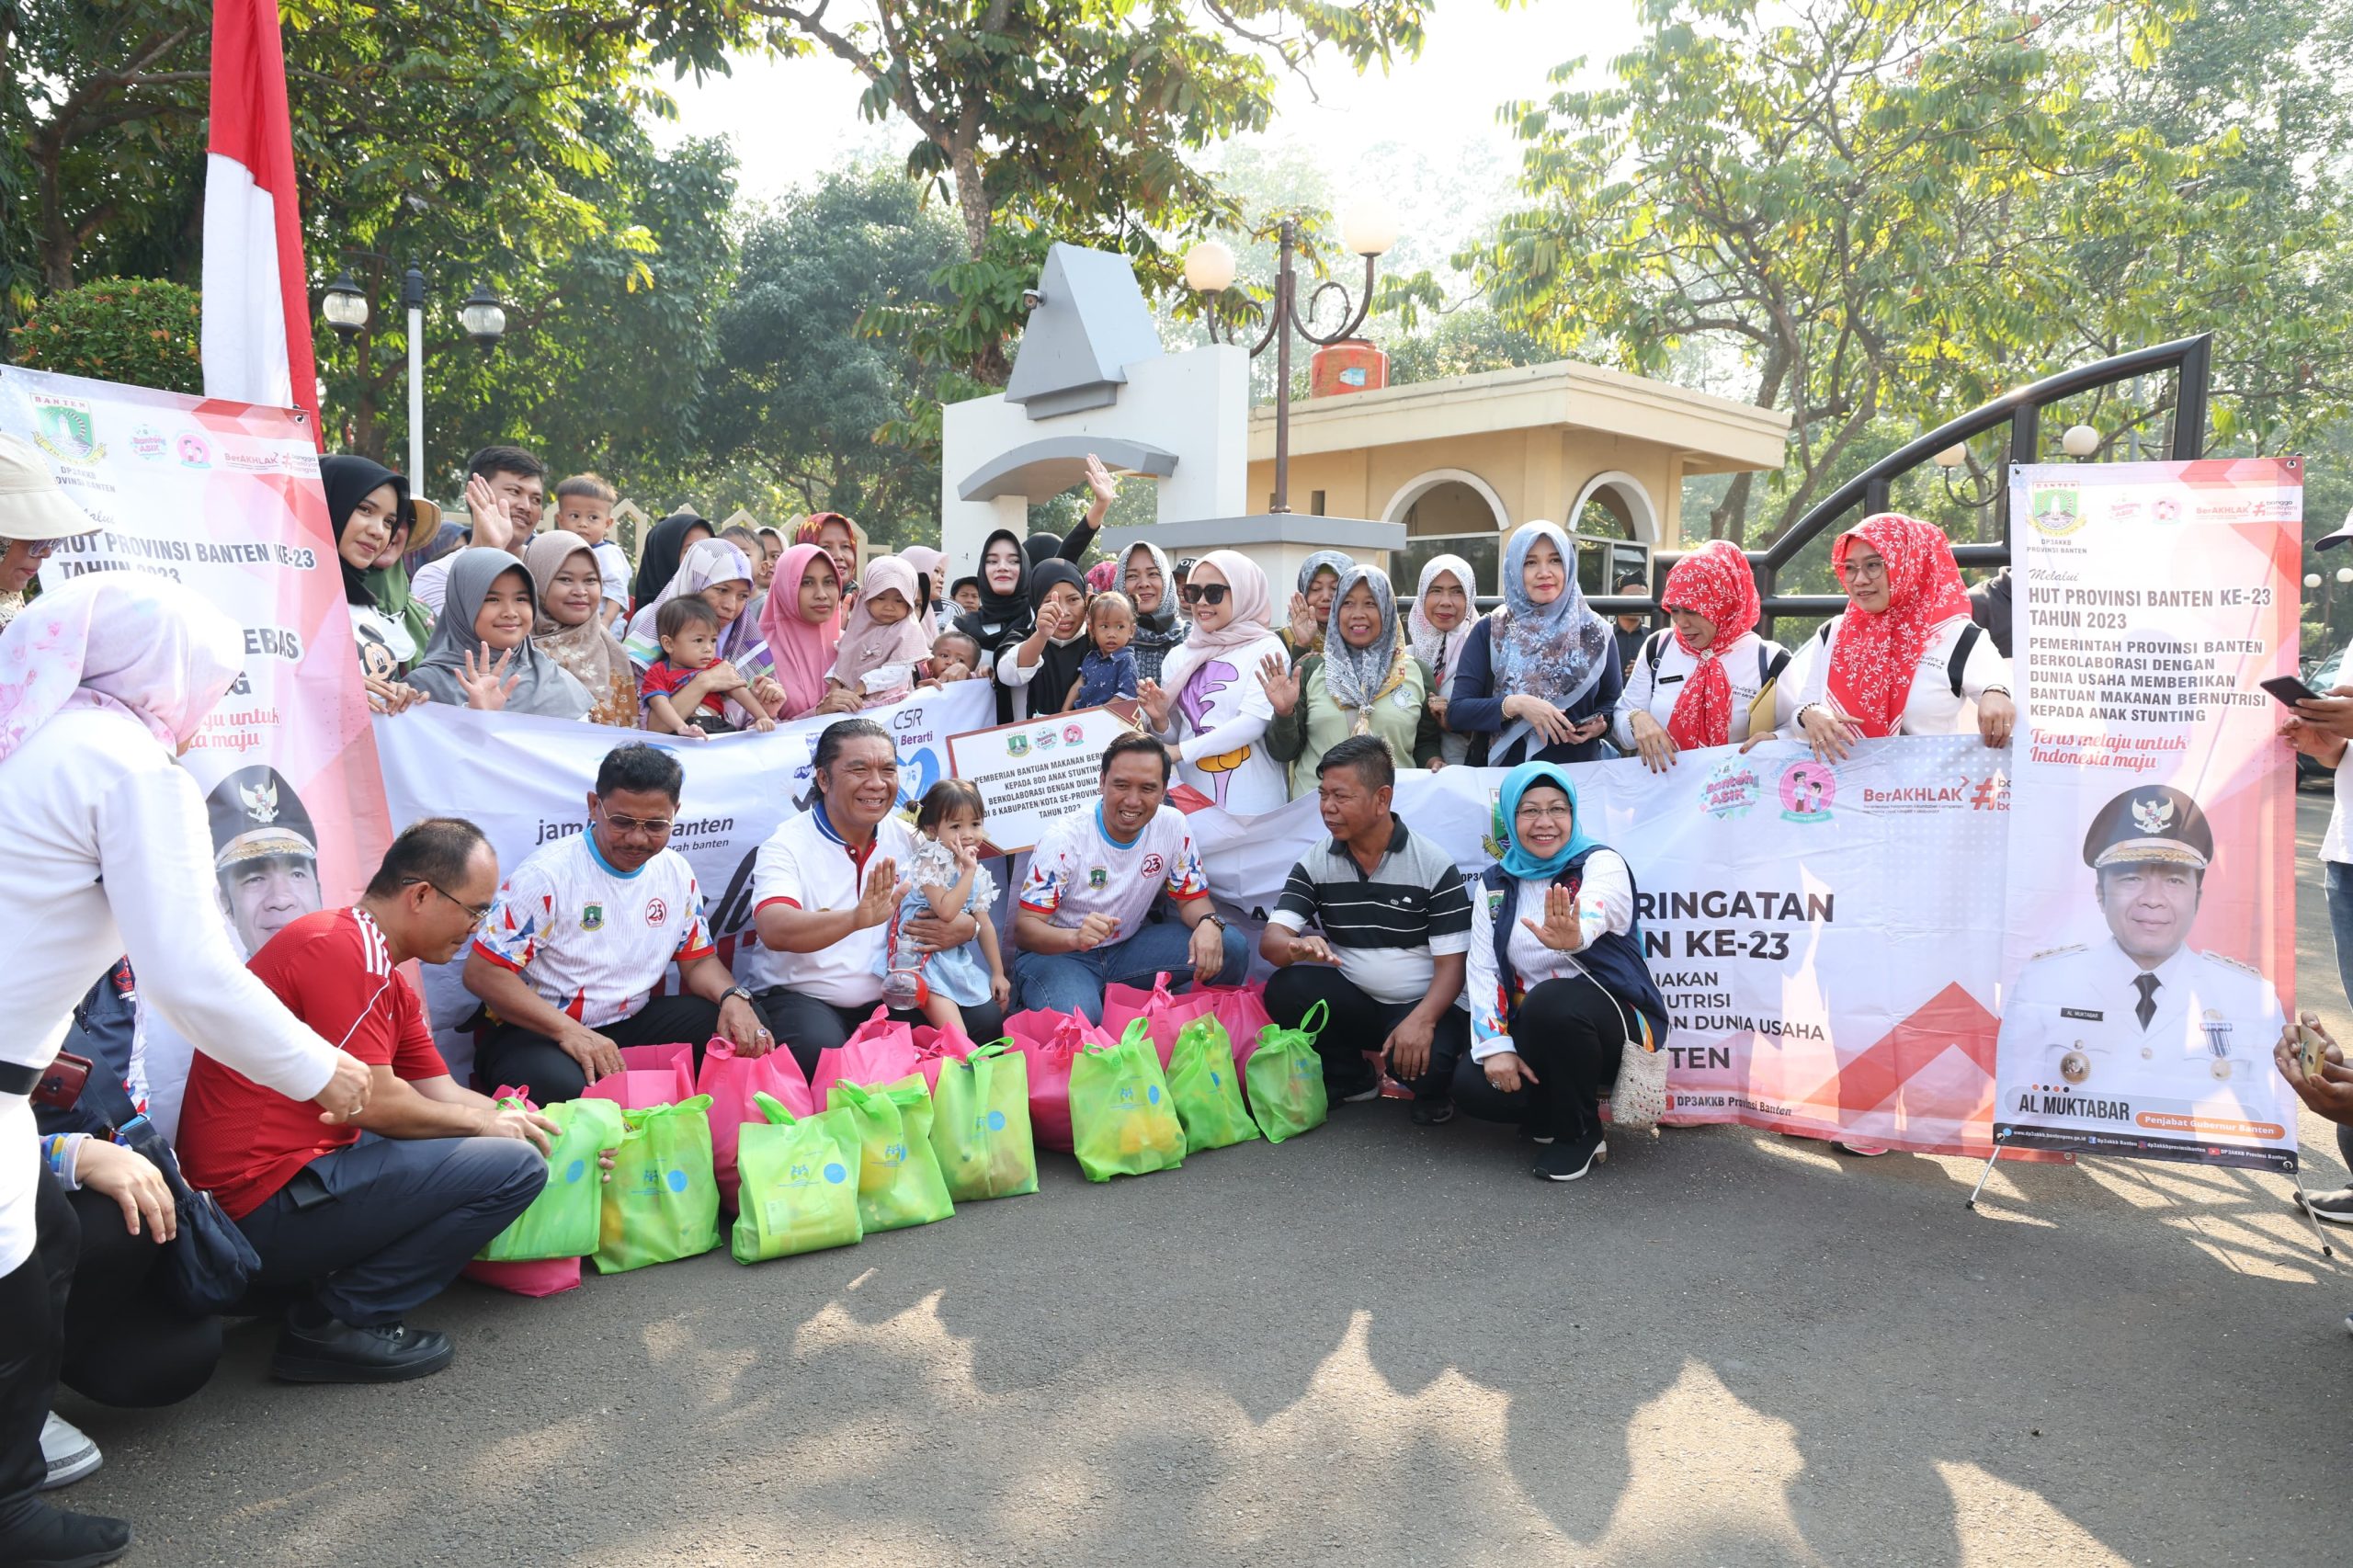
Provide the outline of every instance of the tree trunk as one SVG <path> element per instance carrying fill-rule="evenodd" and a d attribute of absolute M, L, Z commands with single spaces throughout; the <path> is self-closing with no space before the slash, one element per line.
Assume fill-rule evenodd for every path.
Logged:
<path fill-rule="evenodd" d="M 44 291 L 53 294 L 74 288 L 74 264 L 76 249 L 73 231 L 61 207 L 58 186 L 59 167 L 63 155 L 62 143 L 36 138 L 31 150 L 37 166 L 41 216 L 39 252 Z"/>
<path fill-rule="evenodd" d="M 1745 549 L 1746 512 L 1756 476 L 1753 471 L 1735 474 L 1722 500 L 1710 515 L 1711 539 L 1725 539 Z M 1776 408 L 1788 376 L 1789 358 L 1785 349 L 1777 344 L 1767 355 L 1752 405 L 1768 410 Z"/>
<path fill-rule="evenodd" d="M 991 213 L 983 179 L 978 168 L 976 153 L 970 147 L 951 150 L 951 165 L 971 259 L 979 260 L 983 254 L 990 225 Z"/>

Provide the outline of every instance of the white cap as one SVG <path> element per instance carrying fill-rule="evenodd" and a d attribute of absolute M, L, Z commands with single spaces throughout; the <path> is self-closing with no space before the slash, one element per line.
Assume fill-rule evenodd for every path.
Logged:
<path fill-rule="evenodd" d="M 2348 541 L 2353 541 L 2353 511 L 2348 511 L 2346 520 L 2335 530 L 2313 542 L 2313 547 L 2315 551 L 2327 550 Z"/>
<path fill-rule="evenodd" d="M 0 540 L 40 540 L 62 539 L 95 531 L 97 525 L 67 497 L 34 449 L 17 437 L 0 433 Z"/>

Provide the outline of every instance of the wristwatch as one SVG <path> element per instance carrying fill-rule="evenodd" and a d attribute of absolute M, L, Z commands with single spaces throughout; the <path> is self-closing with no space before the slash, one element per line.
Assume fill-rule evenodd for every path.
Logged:
<path fill-rule="evenodd" d="M 1229 928 L 1222 915 L 1211 910 L 1205 913 L 1202 918 L 1204 923 L 1213 923 L 1219 926 L 1222 931 Z"/>
<path fill-rule="evenodd" d="M 748 1004 L 756 1005 L 756 1000 L 752 992 L 746 987 L 739 983 L 725 990 L 719 1000 L 722 1004 L 730 998 L 740 998 Z"/>

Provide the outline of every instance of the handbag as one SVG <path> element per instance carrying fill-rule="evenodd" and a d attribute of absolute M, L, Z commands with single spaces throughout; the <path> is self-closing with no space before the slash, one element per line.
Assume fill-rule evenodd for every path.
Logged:
<path fill-rule="evenodd" d="M 136 1109 L 121 1085 L 108 1074 L 92 1075 L 84 1095 L 96 1100 L 91 1108 L 113 1125 L 119 1141 L 156 1166 L 174 1197 L 177 1216 L 177 1233 L 163 1247 L 155 1276 L 164 1296 L 176 1310 L 196 1319 L 219 1315 L 244 1299 L 261 1264 L 256 1250 L 208 1191 L 197 1191 L 186 1181 L 172 1144 Z"/>
<path fill-rule="evenodd" d="M 1610 1126 L 1631 1131 L 1655 1129 L 1663 1117 L 1667 1101 L 1667 1057 L 1657 1044 L 1629 1038 L 1621 1051 L 1620 1062 L 1608 1102 Z"/>

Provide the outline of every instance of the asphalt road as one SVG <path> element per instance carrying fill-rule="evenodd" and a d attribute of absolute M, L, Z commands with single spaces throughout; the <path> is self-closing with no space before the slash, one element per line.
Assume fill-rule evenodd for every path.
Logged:
<path fill-rule="evenodd" d="M 1621 1150 L 1595 1180 L 1562 1188 L 1529 1180 L 1523 1144 L 1473 1123 L 1421 1131 L 1387 1105 L 1348 1108 L 1307 1139 L 1201 1156 L 1182 1172 L 1092 1188 L 1055 1159 L 1038 1196 L 966 1207 L 949 1222 L 745 1270 L 718 1253 L 531 1303 L 461 1285 L 419 1317 L 459 1336 L 457 1366 L 429 1381 L 375 1390 L 280 1387 L 265 1377 L 268 1331 L 240 1328 L 214 1384 L 182 1409 L 129 1414 L 64 1403 L 106 1446 L 107 1467 L 63 1499 L 135 1519 L 144 1564 L 1276 1563 L 1748 1564 L 2342 1563 L 2347 1425 L 2353 1423 L 2353 1272 L 2319 1257 L 2276 1176 L 2117 1163 L 2003 1167 L 1978 1213 L 1962 1207 L 1975 1163 L 1902 1155 L 1864 1163 L 1744 1130 L 1682 1131 Z M 2300 888 L 2300 989 L 2335 1025 L 2347 1023 L 2316 883 Z M 2312 1187 L 2341 1179 L 2329 1130 L 2306 1118 Z M 2299 808 L 2306 869 L 2328 802 L 2312 795 Z"/>

